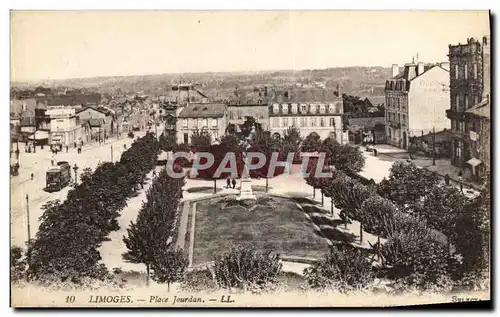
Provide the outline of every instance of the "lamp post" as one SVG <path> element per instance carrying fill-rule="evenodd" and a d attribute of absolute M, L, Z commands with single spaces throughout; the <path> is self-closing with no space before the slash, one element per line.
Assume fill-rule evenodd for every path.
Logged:
<path fill-rule="evenodd" d="M 78 182 L 77 173 L 77 172 L 79 168 L 75 162 L 75 164 L 73 168 L 75 175 L 75 184 L 76 186 Z"/>

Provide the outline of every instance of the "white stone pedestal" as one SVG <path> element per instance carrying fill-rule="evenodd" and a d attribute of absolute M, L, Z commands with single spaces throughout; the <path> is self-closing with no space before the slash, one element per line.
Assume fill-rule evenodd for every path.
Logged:
<path fill-rule="evenodd" d="M 238 199 L 237 200 L 256 199 L 256 196 L 254 195 L 253 194 L 251 186 L 251 178 L 245 178 L 241 180 L 240 196 L 236 198 Z"/>

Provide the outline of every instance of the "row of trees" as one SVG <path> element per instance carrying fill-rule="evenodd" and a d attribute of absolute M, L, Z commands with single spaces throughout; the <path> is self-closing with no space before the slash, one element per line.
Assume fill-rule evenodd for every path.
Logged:
<path fill-rule="evenodd" d="M 99 263 L 101 259 L 98 249 L 108 238 L 109 233 L 119 229 L 117 219 L 122 209 L 126 206 L 126 200 L 133 195 L 138 185 L 142 185 L 146 173 L 154 167 L 158 151 L 158 142 L 152 134 L 148 134 L 134 142 L 130 148 L 122 154 L 121 160 L 116 163 L 107 162 L 99 165 L 93 174 L 89 168 L 83 170 L 80 184 L 69 192 L 64 203 L 57 200 L 49 202 L 43 206 L 44 212 L 40 219 L 41 224 L 35 238 L 31 241 L 27 252 L 28 278 L 44 281 L 69 281 L 78 283 L 85 277 L 104 279 L 108 272 L 104 265 Z"/>
<path fill-rule="evenodd" d="M 337 168 L 332 179 L 319 179 L 312 177 L 307 178 L 308 183 L 319 188 L 340 210 L 340 216 L 346 223 L 352 220 L 360 221 L 360 238 L 362 242 L 364 231 L 377 235 L 379 240 L 374 247 L 378 255 L 383 259 L 382 263 L 389 277 L 402 281 L 406 285 L 410 284 L 426 289 L 430 284 L 443 286 L 444 281 L 463 279 L 467 275 L 478 274 L 488 267 L 484 257 L 487 252 L 487 211 L 479 212 L 487 198 L 483 195 L 471 201 L 456 188 L 441 184 L 435 175 L 406 162 L 397 162 L 392 167 L 389 179 L 385 180 L 378 185 L 374 183 L 363 184 L 358 180 L 344 174 L 345 167 Z M 380 237 L 387 239 L 386 244 L 380 244 Z"/>
<path fill-rule="evenodd" d="M 184 271 L 188 264 L 188 260 L 183 251 L 174 248 L 179 214 L 179 207 L 182 197 L 182 188 L 185 182 L 184 178 L 173 178 L 169 176 L 165 167 L 154 179 L 152 184 L 146 193 L 146 198 L 138 214 L 136 222 L 131 222 L 123 239 L 128 251 L 123 254 L 123 259 L 133 263 L 143 263 L 146 267 L 148 283 L 152 271 L 152 278 L 159 283 L 167 283 L 168 287 L 174 282 L 182 278 Z M 183 168 L 176 164 L 173 171 L 180 172 Z"/>

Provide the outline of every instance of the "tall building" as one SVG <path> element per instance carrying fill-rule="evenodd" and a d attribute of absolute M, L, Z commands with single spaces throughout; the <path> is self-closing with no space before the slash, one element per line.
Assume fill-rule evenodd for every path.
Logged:
<path fill-rule="evenodd" d="M 404 149 L 408 149 L 409 137 L 418 136 L 434 131 L 439 131 L 450 128 L 450 124 L 446 117 L 445 112 L 449 104 L 449 80 L 450 82 L 448 63 L 441 63 L 425 64 L 421 62 L 406 63 L 401 73 L 398 65 L 392 65 L 392 77 L 386 81 L 385 91 L 386 103 L 386 133 L 388 143 Z"/>
<path fill-rule="evenodd" d="M 451 120 L 452 136 L 452 146 L 453 152 L 451 163 L 457 167 L 468 168 L 473 179 L 480 180 L 483 176 L 485 167 L 489 169 L 490 101 L 490 78 L 491 74 L 490 45 L 490 36 L 485 36 L 480 41 L 470 37 L 465 44 L 449 45 L 450 75 L 450 107 L 447 111 L 447 117 Z"/>
<path fill-rule="evenodd" d="M 479 141 L 476 137 L 475 130 L 478 128 L 475 122 L 478 117 L 473 115 L 474 111 L 467 111 L 483 103 L 484 98 L 489 104 L 490 78 L 490 48 L 489 37 L 483 37 L 481 41 L 470 37 L 465 44 L 449 45 L 450 77 L 450 106 L 446 113 L 451 122 L 452 136 L 452 147 L 453 151 L 452 156 L 451 163 L 456 166 L 461 167 L 470 167 L 472 175 L 478 176 L 475 172 L 476 167 L 481 163 L 476 160 L 470 160 L 476 155 L 478 155 L 476 147 Z M 489 118 L 489 105 L 487 110 Z M 474 132 L 471 139 L 471 131 Z"/>

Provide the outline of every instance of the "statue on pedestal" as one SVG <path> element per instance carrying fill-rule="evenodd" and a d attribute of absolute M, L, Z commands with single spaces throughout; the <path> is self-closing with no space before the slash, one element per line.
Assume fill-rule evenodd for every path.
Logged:
<path fill-rule="evenodd" d="M 244 146 L 243 157 L 244 165 L 242 175 L 242 177 L 240 181 L 241 186 L 240 187 L 240 194 L 237 200 L 256 199 L 256 196 L 253 194 L 251 184 L 251 180 L 248 167 L 247 164 L 246 157 L 247 159 L 247 151 L 250 147 L 250 145 L 248 141 L 251 137 L 251 136 L 245 141 Z M 252 132 L 256 131 L 253 127 Z"/>

